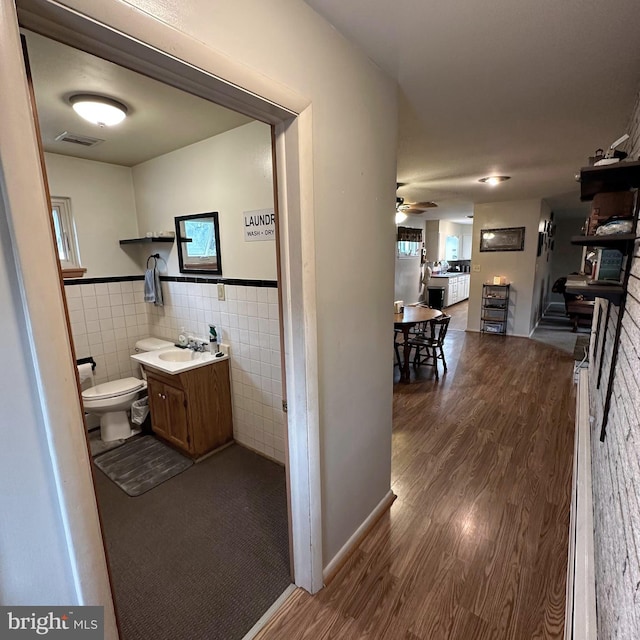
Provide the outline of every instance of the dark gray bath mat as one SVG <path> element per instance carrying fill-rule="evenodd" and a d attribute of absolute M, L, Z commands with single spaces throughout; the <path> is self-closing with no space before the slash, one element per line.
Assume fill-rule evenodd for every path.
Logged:
<path fill-rule="evenodd" d="M 164 444 L 152 436 L 144 436 L 135 439 L 115 449 L 100 455 L 94 459 L 96 466 L 124 491 L 132 497 L 138 496 L 152 489 L 167 480 L 181 473 L 192 465 L 193 461 Z"/>

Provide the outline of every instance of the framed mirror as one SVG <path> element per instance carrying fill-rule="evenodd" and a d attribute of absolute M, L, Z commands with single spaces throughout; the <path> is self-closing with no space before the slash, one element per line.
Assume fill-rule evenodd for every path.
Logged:
<path fill-rule="evenodd" d="M 222 275 L 218 217 L 218 212 L 206 213 L 175 217 L 176 238 L 178 250 L 179 268 L 181 273 L 193 273 Z"/>

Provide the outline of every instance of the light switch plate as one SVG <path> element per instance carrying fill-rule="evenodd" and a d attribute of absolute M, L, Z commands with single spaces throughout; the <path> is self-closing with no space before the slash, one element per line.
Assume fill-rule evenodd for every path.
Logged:
<path fill-rule="evenodd" d="M 224 283 L 219 283 L 218 282 L 217 287 L 218 300 L 220 300 L 224 301 L 225 299 L 225 287 Z"/>
<path fill-rule="evenodd" d="M 480 272 L 481 270 L 480 265 L 473 265 L 472 270 L 474 272 Z"/>

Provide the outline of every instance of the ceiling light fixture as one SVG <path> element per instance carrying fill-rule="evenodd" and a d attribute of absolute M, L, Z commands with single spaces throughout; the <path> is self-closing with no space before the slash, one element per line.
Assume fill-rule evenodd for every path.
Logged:
<path fill-rule="evenodd" d="M 112 99 L 101 96 L 89 94 L 78 94 L 70 97 L 69 101 L 76 113 L 86 120 L 101 127 L 117 125 L 125 119 L 128 111 L 127 107 L 122 103 Z"/>
<path fill-rule="evenodd" d="M 510 179 L 510 176 L 500 176 L 494 175 L 479 179 L 479 182 L 487 184 L 491 186 L 495 186 L 502 182 Z"/>
<path fill-rule="evenodd" d="M 407 214 L 400 210 L 397 210 L 395 216 L 395 224 L 399 224 L 403 222 L 408 218 Z"/>

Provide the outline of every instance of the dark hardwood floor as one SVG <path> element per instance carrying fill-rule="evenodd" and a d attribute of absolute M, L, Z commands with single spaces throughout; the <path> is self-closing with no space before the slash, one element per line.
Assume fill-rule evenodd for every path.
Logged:
<path fill-rule="evenodd" d="M 442 310 L 452 318 L 449 325 L 449 331 L 457 330 L 458 331 L 465 331 L 467 327 L 468 309 L 468 299 Z"/>
<path fill-rule="evenodd" d="M 338 639 L 435 640 L 522 640 L 563 638 L 563 631 L 575 395 L 572 380 L 572 358 L 556 349 L 527 339 L 483 335 L 454 331 L 447 335 L 446 348 L 449 371 L 436 382 L 430 374 L 421 381 L 394 386 L 393 489 L 398 497 L 391 509 L 377 524 L 329 586 L 314 597 L 298 589 L 259 636 L 259 640 Z"/>

